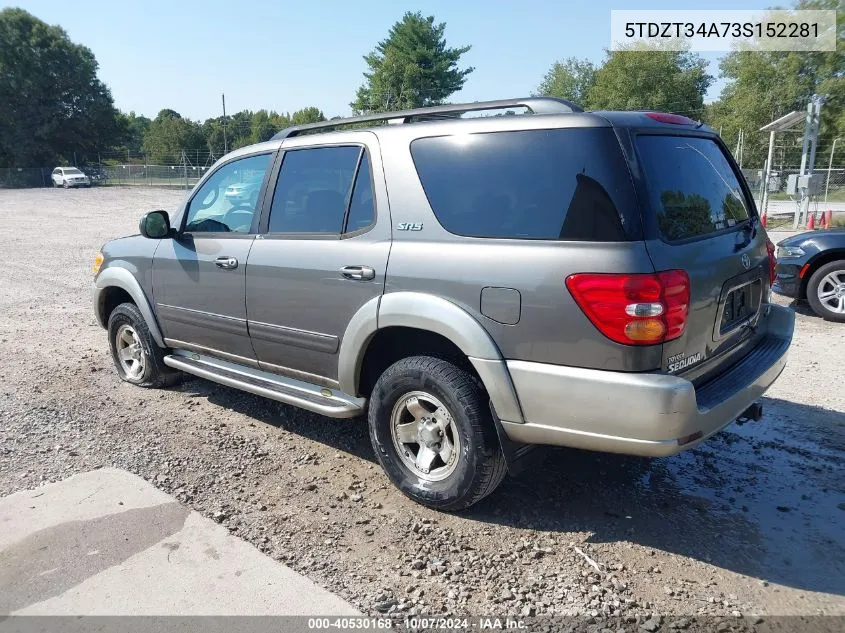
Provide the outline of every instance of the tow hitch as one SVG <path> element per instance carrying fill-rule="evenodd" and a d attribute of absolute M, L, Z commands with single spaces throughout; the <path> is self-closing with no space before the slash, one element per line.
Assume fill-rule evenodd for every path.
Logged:
<path fill-rule="evenodd" d="M 741 425 L 751 421 L 757 422 L 762 418 L 763 412 L 763 407 L 761 402 L 754 402 L 736 419 L 736 424 Z"/>

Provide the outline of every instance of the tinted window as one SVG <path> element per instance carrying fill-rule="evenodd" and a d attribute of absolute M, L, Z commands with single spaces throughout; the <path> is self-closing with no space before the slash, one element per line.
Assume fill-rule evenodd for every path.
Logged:
<path fill-rule="evenodd" d="M 229 162 L 218 168 L 203 184 L 190 201 L 184 230 L 188 232 L 230 232 L 245 233 L 249 232 L 258 203 L 258 198 L 263 178 L 271 160 L 272 154 L 262 154 Z"/>
<path fill-rule="evenodd" d="M 305 149 L 289 151 L 285 154 L 274 193 L 269 221 L 269 232 L 320 233 L 341 233 L 361 148 L 349 146 Z"/>
<path fill-rule="evenodd" d="M 418 139 L 411 144 L 411 152 L 424 189 L 436 217 L 446 230 L 464 236 L 559 240 L 619 241 L 627 239 L 625 223 L 633 214 L 621 210 L 631 208 L 633 194 L 631 180 L 617 140 L 610 128 L 586 128 L 582 129 L 541 130 L 489 133 Z"/>
<path fill-rule="evenodd" d="M 749 213 L 742 189 L 734 172 L 719 146 L 710 139 L 690 137 L 656 136 L 638 136 L 637 141 L 638 152 L 642 161 L 650 207 L 656 215 L 659 229 L 665 239 L 672 241 L 704 235 L 732 227 L 749 218 Z"/>
<path fill-rule="evenodd" d="M 372 186 L 370 164 L 366 151 L 362 158 L 354 187 L 345 232 L 353 232 L 370 226 L 374 221 L 374 200 Z"/>

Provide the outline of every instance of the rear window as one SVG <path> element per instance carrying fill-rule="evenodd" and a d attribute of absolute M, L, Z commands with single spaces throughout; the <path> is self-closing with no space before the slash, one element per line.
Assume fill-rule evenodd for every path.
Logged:
<path fill-rule="evenodd" d="M 650 207 L 656 215 L 658 228 L 665 240 L 674 241 L 697 237 L 731 228 L 749 218 L 749 209 L 737 177 L 719 146 L 711 139 L 694 137 L 642 135 L 636 141 L 646 181 Z"/>
<path fill-rule="evenodd" d="M 630 240 L 633 190 L 629 174 L 616 137 L 610 128 L 580 128 L 574 129 L 521 131 L 468 134 L 417 139 L 411 145 L 411 153 L 428 200 L 440 224 L 449 232 L 472 237 L 558 240 L 621 241 Z"/>

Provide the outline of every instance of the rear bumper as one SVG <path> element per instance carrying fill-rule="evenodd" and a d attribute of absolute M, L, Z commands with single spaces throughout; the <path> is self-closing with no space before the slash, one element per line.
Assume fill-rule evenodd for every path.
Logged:
<path fill-rule="evenodd" d="M 766 335 L 743 359 L 707 383 L 696 388 L 691 381 L 673 375 L 612 372 L 510 360 L 507 364 L 524 414 L 525 423 L 501 422 L 510 440 L 523 443 L 555 445 L 644 456 L 668 456 L 695 446 L 732 422 L 767 390 L 784 369 L 794 326 L 794 313 L 786 308 L 772 304 Z"/>

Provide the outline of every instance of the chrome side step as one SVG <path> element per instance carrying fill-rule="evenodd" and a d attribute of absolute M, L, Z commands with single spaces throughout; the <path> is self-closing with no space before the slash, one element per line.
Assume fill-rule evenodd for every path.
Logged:
<path fill-rule="evenodd" d="M 366 399 L 354 397 L 335 389 L 330 389 L 309 383 L 280 376 L 260 370 L 183 350 L 174 350 L 172 354 L 164 357 L 164 363 L 170 367 L 228 386 L 334 418 L 349 418 L 364 414 Z"/>

